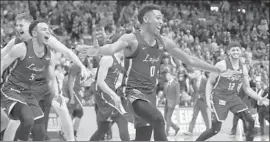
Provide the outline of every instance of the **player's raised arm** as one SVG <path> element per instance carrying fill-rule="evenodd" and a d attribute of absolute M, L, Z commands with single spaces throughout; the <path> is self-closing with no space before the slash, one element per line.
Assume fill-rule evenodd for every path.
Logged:
<path fill-rule="evenodd" d="M 86 77 L 87 73 L 87 71 L 85 67 L 76 54 L 73 52 L 63 44 L 59 41 L 53 36 L 51 35 L 48 42 L 48 45 L 52 48 L 61 53 L 65 55 L 70 59 L 77 65 L 81 68 L 82 72 L 82 76 L 85 77 Z"/>
<path fill-rule="evenodd" d="M 2 60 L 4 56 L 8 54 L 8 53 L 15 44 L 15 38 L 11 40 L 2 48 L 4 49 L 1 49 L 1 58 Z"/>
<path fill-rule="evenodd" d="M 114 54 L 115 53 L 119 52 L 125 48 L 129 46 L 130 46 L 130 44 L 133 34 L 125 34 L 123 35 L 115 42 L 111 44 L 107 44 L 101 47 L 89 48 L 88 53 L 89 56 L 108 55 L 109 56 Z M 79 46 L 90 47 L 90 46 L 83 45 L 79 45 Z"/>
<path fill-rule="evenodd" d="M 4 56 L 2 60 L 1 58 L 1 77 L 3 72 L 11 63 L 13 63 L 16 59 L 20 58 L 23 59 L 26 54 L 26 48 L 24 43 L 21 43 L 16 45 L 12 48 L 11 48 L 7 55 Z"/>
<path fill-rule="evenodd" d="M 197 68 L 214 73 L 219 74 L 222 76 L 230 76 L 236 74 L 240 74 L 240 72 L 238 71 L 225 70 L 221 70 L 218 68 L 202 60 L 189 55 L 180 49 L 171 39 L 164 37 L 163 36 L 164 43 L 166 47 L 166 48 L 170 54 L 179 60 L 180 60 L 185 63 Z"/>
<path fill-rule="evenodd" d="M 259 104 L 262 104 L 267 106 L 269 105 L 269 101 L 265 96 L 264 98 L 259 95 L 252 89 L 251 89 L 249 81 L 249 77 L 247 69 L 243 64 L 243 79 L 242 84 L 243 82 L 243 88 L 246 94 L 255 99 L 259 101 Z"/>

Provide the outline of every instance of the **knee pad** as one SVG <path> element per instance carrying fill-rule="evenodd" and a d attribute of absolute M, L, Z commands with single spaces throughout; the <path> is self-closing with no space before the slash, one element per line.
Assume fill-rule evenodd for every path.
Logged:
<path fill-rule="evenodd" d="M 33 141 L 44 141 L 46 136 L 46 131 L 45 124 L 38 123 L 33 125 L 32 133 Z"/>
<path fill-rule="evenodd" d="M 135 141 L 149 141 L 151 140 L 152 132 L 152 127 L 150 126 L 143 126 L 136 128 L 136 134 L 134 142 Z"/>
<path fill-rule="evenodd" d="M 81 108 L 77 108 L 75 109 L 74 109 L 73 113 L 73 117 L 75 117 L 82 118 L 83 114 L 83 109 Z"/>

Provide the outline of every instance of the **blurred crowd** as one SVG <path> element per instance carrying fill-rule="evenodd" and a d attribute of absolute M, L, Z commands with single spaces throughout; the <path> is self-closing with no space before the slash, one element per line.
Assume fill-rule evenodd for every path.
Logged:
<path fill-rule="evenodd" d="M 209 1 L 186 2 L 154 1 L 131 1 L 127 2 L 121 1 L 1 1 L 1 45 L 5 44 L 16 35 L 14 18 L 19 13 L 29 11 L 35 19 L 43 19 L 50 24 L 54 34 L 68 47 L 74 50 L 86 64 L 90 64 L 94 69 L 99 59 L 88 57 L 75 48 L 77 44 L 93 45 L 97 39 L 99 46 L 107 43 L 111 43 L 115 36 L 134 31 L 139 28 L 139 24 L 136 18 L 138 11 L 143 4 L 150 3 L 154 3 L 161 6 L 164 17 L 164 24 L 161 30 L 161 34 L 167 36 L 175 41 L 179 46 L 183 50 L 189 54 L 204 60 L 211 64 L 213 64 L 227 57 L 226 46 L 232 41 L 237 41 L 241 43 L 242 49 L 242 55 L 241 60 L 248 68 L 251 79 L 264 89 L 269 88 L 269 19 L 269 3 L 264 3 L 260 2 L 254 3 L 243 3 L 223 1 L 212 3 Z M 180 105 L 188 106 L 192 104 L 192 96 L 194 92 L 192 88 L 191 81 L 194 77 L 194 73 L 197 69 L 192 68 L 184 64 L 176 63 L 172 57 L 165 52 L 160 71 L 160 77 L 157 92 L 158 96 L 161 96 L 163 87 L 166 80 L 162 72 L 170 71 L 179 82 L 181 90 L 181 98 Z M 63 69 L 68 70 L 69 62 L 63 56 Z M 91 97 L 85 97 L 85 102 L 93 103 Z M 159 104 L 163 104 L 165 100 L 159 100 Z"/>

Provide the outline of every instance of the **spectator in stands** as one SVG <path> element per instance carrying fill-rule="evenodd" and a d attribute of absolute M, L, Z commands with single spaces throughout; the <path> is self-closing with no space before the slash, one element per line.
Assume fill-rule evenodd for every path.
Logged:
<path fill-rule="evenodd" d="M 206 76 L 202 75 L 205 73 L 203 71 L 198 70 L 194 72 L 196 74 L 192 80 L 192 85 L 195 91 L 195 95 L 193 97 L 194 102 L 193 109 L 193 115 L 190 123 L 189 124 L 188 132 L 183 133 L 186 135 L 191 135 L 195 126 L 196 122 L 199 112 L 201 112 L 203 118 L 205 123 L 206 129 L 209 129 L 210 125 L 209 119 L 209 115 L 210 111 L 206 110 L 208 109 L 206 104 L 205 93 L 206 84 L 208 76 L 208 75 L 206 72 L 205 74 Z"/>

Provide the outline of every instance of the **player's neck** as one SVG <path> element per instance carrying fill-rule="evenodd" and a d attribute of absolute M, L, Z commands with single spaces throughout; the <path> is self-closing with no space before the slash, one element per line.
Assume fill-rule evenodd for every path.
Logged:
<path fill-rule="evenodd" d="M 36 52 L 40 52 L 44 51 L 45 44 L 44 46 L 44 44 L 37 41 L 38 40 L 34 38 L 32 39 L 33 43 L 33 48 Z"/>
<path fill-rule="evenodd" d="M 151 46 L 153 46 L 155 43 L 155 35 L 148 31 L 148 28 L 145 26 L 141 26 L 141 33 L 143 37 L 144 40 Z"/>
<path fill-rule="evenodd" d="M 234 67 L 239 65 L 239 59 L 238 58 L 236 59 L 229 57 L 230 61 L 232 65 L 233 67 L 234 65 Z"/>

